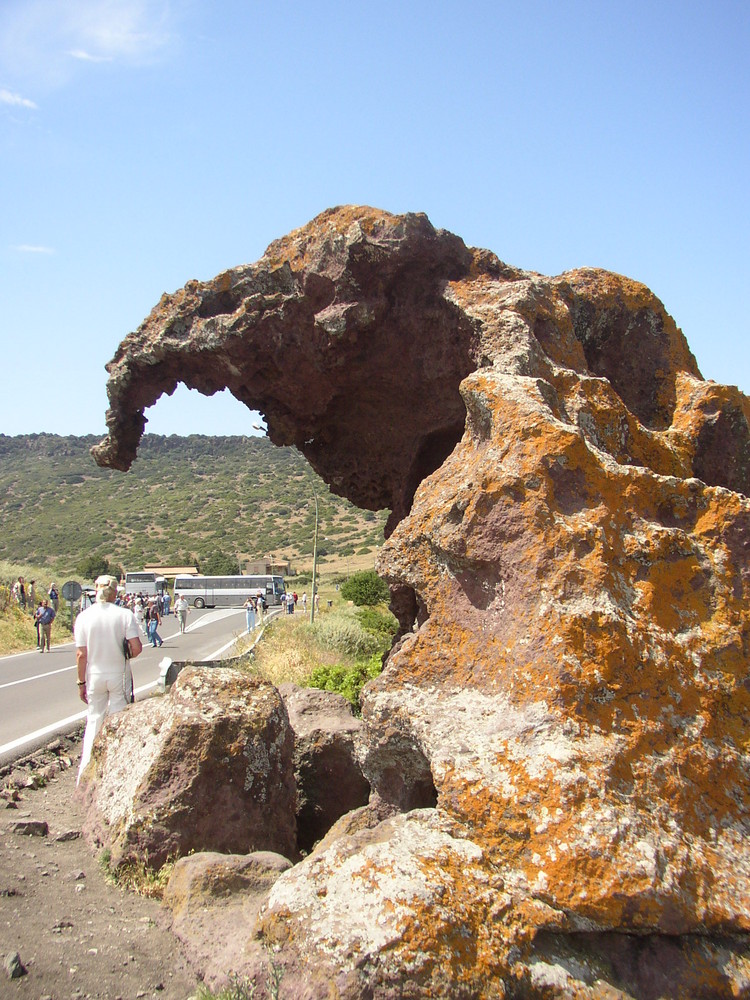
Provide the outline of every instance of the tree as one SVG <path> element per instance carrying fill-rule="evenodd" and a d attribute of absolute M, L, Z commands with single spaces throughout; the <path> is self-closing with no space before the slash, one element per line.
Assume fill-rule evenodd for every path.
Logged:
<path fill-rule="evenodd" d="M 108 559 L 102 555 L 92 554 L 83 559 L 77 566 L 77 570 L 85 580 L 94 580 L 100 575 L 110 574 L 110 565 Z"/>
<path fill-rule="evenodd" d="M 200 570 L 203 575 L 212 576 L 235 575 L 239 574 L 239 564 L 237 558 L 220 551 L 216 550 L 200 562 Z"/>
<path fill-rule="evenodd" d="M 355 572 L 342 586 L 341 593 L 345 600 L 350 600 L 358 606 L 385 603 L 390 600 L 390 592 L 387 584 L 378 575 L 374 570 Z"/>

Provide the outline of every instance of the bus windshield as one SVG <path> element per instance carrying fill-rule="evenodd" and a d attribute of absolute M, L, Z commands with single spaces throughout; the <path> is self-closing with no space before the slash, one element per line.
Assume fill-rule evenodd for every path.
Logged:
<path fill-rule="evenodd" d="M 241 607 L 249 596 L 262 596 L 267 606 L 279 605 L 285 588 L 283 576 L 261 575 L 252 576 L 179 576 L 175 577 L 174 594 L 182 596 L 195 608 L 214 607 Z"/>
<path fill-rule="evenodd" d="M 126 595 L 132 595 L 155 596 L 166 591 L 166 578 L 157 575 L 155 572 L 139 571 L 140 572 L 126 572 L 125 577 L 125 591 Z"/>

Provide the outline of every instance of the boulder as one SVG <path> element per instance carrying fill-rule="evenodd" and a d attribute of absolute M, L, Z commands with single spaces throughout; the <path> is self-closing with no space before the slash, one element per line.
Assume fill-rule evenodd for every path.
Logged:
<path fill-rule="evenodd" d="M 297 814 L 298 848 L 307 854 L 341 816 L 368 804 L 370 787 L 363 775 L 358 755 L 361 750 L 362 722 L 354 716 L 351 705 L 347 699 L 336 693 L 284 684 L 279 687 L 294 735 L 294 761 L 297 792 Z"/>
<path fill-rule="evenodd" d="M 138 703 L 108 719 L 95 743 L 91 762 L 82 776 L 79 792 L 85 808 L 84 833 L 90 841 L 110 849 L 112 866 L 134 857 L 156 868 L 169 859 L 204 850 L 243 854 L 255 851 L 272 851 L 290 858 L 297 857 L 294 806 L 293 737 L 285 708 L 275 687 L 233 669 L 189 667 L 182 671 L 167 695 Z"/>
<path fill-rule="evenodd" d="M 205 984 L 212 990 L 221 990 L 227 987 L 232 976 L 241 979 L 250 968 L 257 976 L 264 963 L 264 954 L 256 939 L 254 928 L 258 913 L 276 879 L 291 866 L 289 860 L 271 852 L 257 852 L 246 855 L 219 854 L 214 852 L 204 852 L 179 859 L 165 888 L 164 905 L 171 911 L 172 929 L 183 944 L 189 960 L 199 971 Z"/>
<path fill-rule="evenodd" d="M 750 401 L 738 389 L 704 381 L 682 334 L 653 292 L 626 277 L 587 267 L 553 277 L 522 271 L 431 226 L 426 217 L 346 207 L 330 210 L 271 246 L 262 259 L 164 297 L 138 331 L 126 338 L 109 367 L 108 438 L 93 450 L 98 463 L 126 469 L 133 460 L 144 426 L 144 409 L 181 382 L 208 394 L 225 388 L 265 417 L 272 442 L 297 445 L 332 489 L 367 509 L 391 509 L 378 571 L 388 580 L 400 629 L 382 674 L 363 691 L 363 772 L 379 805 L 338 821 L 317 850 L 275 882 L 259 926 L 281 978 L 281 996 L 339 997 L 732 997 L 749 995 L 750 863 Z"/>

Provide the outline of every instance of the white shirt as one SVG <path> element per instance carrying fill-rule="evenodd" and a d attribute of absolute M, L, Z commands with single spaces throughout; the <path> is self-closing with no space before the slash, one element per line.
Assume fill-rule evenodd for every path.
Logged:
<path fill-rule="evenodd" d="M 139 637 L 138 625 L 132 612 L 127 609 L 108 602 L 97 602 L 77 616 L 74 632 L 76 647 L 87 647 L 87 671 L 92 669 L 98 672 L 120 671 L 124 670 L 125 660 L 123 650 L 123 642 L 125 638 L 132 639 Z"/>

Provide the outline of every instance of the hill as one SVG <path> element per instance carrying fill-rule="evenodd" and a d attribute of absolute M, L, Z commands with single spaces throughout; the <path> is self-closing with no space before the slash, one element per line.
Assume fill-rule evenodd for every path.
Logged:
<path fill-rule="evenodd" d="M 239 557 L 287 559 L 303 568 L 311 564 L 317 492 L 319 511 L 319 556 L 341 562 L 373 554 L 381 543 L 387 512 L 363 511 L 331 493 L 296 449 L 275 447 L 265 437 L 145 435 L 136 462 L 128 473 L 100 469 L 88 453 L 98 436 L 19 435 L 0 435 L 0 560 L 62 569 L 76 566 L 86 555 L 101 555 L 129 570 L 153 562 L 174 565 L 198 563 L 218 551 Z"/>

